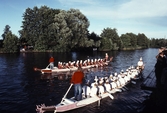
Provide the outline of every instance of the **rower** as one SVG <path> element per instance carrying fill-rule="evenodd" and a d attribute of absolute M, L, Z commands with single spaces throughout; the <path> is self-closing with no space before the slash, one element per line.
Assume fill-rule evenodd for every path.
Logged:
<path fill-rule="evenodd" d="M 87 66 L 87 61 L 86 59 L 83 63 L 83 66 Z"/>
<path fill-rule="evenodd" d="M 119 77 L 116 71 L 114 74 L 114 78 L 115 76 L 116 78 L 115 82 L 118 88 L 119 87 L 121 86 L 119 79 Z"/>
<path fill-rule="evenodd" d="M 104 91 L 103 80 L 100 80 L 99 83 L 98 87 L 99 89 L 99 93 L 98 91 L 99 96 L 100 96 L 105 93 Z"/>
<path fill-rule="evenodd" d="M 105 64 L 103 60 L 104 59 L 100 59 L 101 66 L 104 66 Z"/>
<path fill-rule="evenodd" d="M 109 83 L 109 79 L 106 79 L 104 84 L 105 88 L 105 89 L 108 93 L 111 89 L 111 85 Z"/>
<path fill-rule="evenodd" d="M 90 63 L 90 59 L 87 60 L 87 65 L 88 65 L 92 64 Z"/>
<path fill-rule="evenodd" d="M 109 78 L 111 82 L 110 81 L 111 90 L 115 88 L 116 88 L 116 84 L 114 84 L 115 79 L 113 75 L 111 73 L 109 77 Z"/>
<path fill-rule="evenodd" d="M 79 65 L 81 68 L 82 66 L 82 60 L 80 60 Z"/>
<path fill-rule="evenodd" d="M 125 82 L 129 82 L 130 81 L 130 77 L 126 75 L 128 74 L 128 68 L 125 73 L 124 71 L 124 76 L 125 74 L 124 78 Z"/>
<path fill-rule="evenodd" d="M 89 85 L 90 85 L 89 79 L 85 85 L 84 85 L 82 89 L 83 89 L 83 97 L 89 98 L 90 97 L 91 89 Z"/>
<path fill-rule="evenodd" d="M 93 59 L 90 60 L 90 65 L 93 65 Z"/>
<path fill-rule="evenodd" d="M 74 60 L 72 63 L 71 61 L 71 67 L 72 69 L 75 65 L 74 66 L 75 62 Z"/>
<path fill-rule="evenodd" d="M 123 70 L 121 70 L 120 74 L 124 81 L 124 83 L 123 84 L 127 82 L 126 77 L 126 76 Z M 123 82 L 123 81 L 122 80 L 122 82 Z"/>
<path fill-rule="evenodd" d="M 138 75 L 138 70 L 136 69 L 132 66 L 131 69 L 132 75 L 131 73 L 133 79 L 134 78 Z"/>
<path fill-rule="evenodd" d="M 113 75 L 114 74 L 110 74 L 109 79 L 111 80 L 109 81 L 114 81 L 115 79 Z"/>
<path fill-rule="evenodd" d="M 61 69 L 61 65 L 59 61 L 58 64 L 58 68 Z"/>
<path fill-rule="evenodd" d="M 124 71 L 125 70 L 121 70 L 120 74 L 122 78 L 123 77 L 125 76 Z"/>
<path fill-rule="evenodd" d="M 69 64 L 69 68 L 72 68 L 72 64 L 70 60 L 68 63 Z"/>
<path fill-rule="evenodd" d="M 96 59 L 95 58 L 94 63 L 95 67 L 98 67 L 98 60 Z"/>
<path fill-rule="evenodd" d="M 94 82 L 91 84 L 90 95 L 92 97 L 97 96 L 97 91 L 98 91 L 96 82 Z"/>
<path fill-rule="evenodd" d="M 140 69 L 138 70 L 143 70 L 144 68 L 144 64 L 142 60 L 142 57 L 140 57 L 140 59 L 137 64 L 137 67 Z"/>
<path fill-rule="evenodd" d="M 123 77 L 119 77 L 119 79 L 118 79 L 120 83 L 120 86 L 124 86 L 125 85 L 125 81 Z"/>
<path fill-rule="evenodd" d="M 62 64 L 62 62 L 58 62 L 58 67 L 59 69 L 63 69 L 64 68 Z"/>
<path fill-rule="evenodd" d="M 110 75 L 110 80 L 114 82 L 117 80 L 117 76 L 114 76 Z"/>
<path fill-rule="evenodd" d="M 115 81 L 111 81 L 110 86 L 111 84 L 111 89 L 115 89 L 117 87 L 117 83 L 116 85 Z"/>
<path fill-rule="evenodd" d="M 131 79 L 133 78 L 131 70 L 128 70 L 127 76 Z"/>
<path fill-rule="evenodd" d="M 91 86 L 90 96 L 93 97 L 93 96 L 97 96 L 98 87 L 97 89 L 98 79 L 96 75 L 94 81 L 96 81 L 92 83 Z"/>
<path fill-rule="evenodd" d="M 105 56 L 105 60 L 103 61 L 107 62 L 108 60 L 108 56 L 109 58 L 108 53 L 106 53 Z"/>
<path fill-rule="evenodd" d="M 65 65 L 65 68 L 69 68 L 69 66 L 67 62 Z"/>
<path fill-rule="evenodd" d="M 79 61 L 78 59 L 75 65 L 77 67 L 79 67 Z"/>

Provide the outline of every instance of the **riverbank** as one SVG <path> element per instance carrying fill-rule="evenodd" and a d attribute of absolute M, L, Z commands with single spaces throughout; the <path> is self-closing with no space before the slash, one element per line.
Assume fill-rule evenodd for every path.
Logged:
<path fill-rule="evenodd" d="M 102 49 L 89 47 L 87 48 L 81 48 L 73 50 L 70 51 L 73 52 L 92 52 L 96 51 L 103 52 L 118 51 L 125 51 L 136 50 L 145 49 L 149 49 L 147 48 L 140 47 L 132 48 L 128 47 L 130 48 L 121 48 L 123 49 L 116 48 L 112 50 L 110 49 Z M 26 49 L 26 51 L 23 47 L 23 49 L 18 50 L 18 52 L 12 52 L 15 53 L 29 53 L 30 52 L 35 53 L 46 52 L 50 53 L 51 52 L 55 52 L 52 50 L 44 50 L 46 51 L 40 50 L 42 51 L 31 49 L 33 48 L 29 49 Z M 1 49 L 0 47 L 0 53 L 7 53 L 9 52 L 4 52 L 2 47 Z"/>

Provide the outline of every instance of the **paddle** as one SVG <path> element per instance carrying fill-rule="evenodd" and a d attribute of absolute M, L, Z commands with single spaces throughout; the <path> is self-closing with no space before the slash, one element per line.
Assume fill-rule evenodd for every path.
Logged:
<path fill-rule="evenodd" d="M 108 96 L 112 99 L 114 99 L 114 97 L 107 91 Z"/>
<path fill-rule="evenodd" d="M 126 90 L 123 86 L 121 89 L 122 91 L 126 91 Z"/>
<path fill-rule="evenodd" d="M 101 97 L 98 101 L 98 106 L 100 106 L 100 103 Z"/>
<path fill-rule="evenodd" d="M 136 82 L 132 80 L 131 82 L 132 84 L 136 84 Z"/>
<path fill-rule="evenodd" d="M 126 86 L 122 87 L 127 90 L 129 90 Z"/>
<path fill-rule="evenodd" d="M 61 101 L 62 104 L 63 101 L 66 97 L 73 84 L 71 84 L 64 96 Z"/>
<path fill-rule="evenodd" d="M 45 68 L 49 68 L 50 64 L 49 65 Z"/>

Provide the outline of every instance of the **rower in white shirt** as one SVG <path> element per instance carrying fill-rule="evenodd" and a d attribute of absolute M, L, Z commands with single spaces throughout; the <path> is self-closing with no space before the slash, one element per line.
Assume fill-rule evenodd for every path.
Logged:
<path fill-rule="evenodd" d="M 141 57 L 137 64 L 137 67 L 142 70 L 144 69 L 144 64 L 142 58 L 143 57 Z"/>

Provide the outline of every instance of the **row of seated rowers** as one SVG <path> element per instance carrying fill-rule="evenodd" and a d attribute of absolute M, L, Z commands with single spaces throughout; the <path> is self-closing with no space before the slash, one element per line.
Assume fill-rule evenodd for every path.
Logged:
<path fill-rule="evenodd" d="M 114 77 L 112 74 L 108 77 L 97 77 L 96 75 L 93 83 L 88 82 L 90 81 L 88 79 L 87 83 L 83 86 L 83 93 L 84 97 L 88 97 L 99 96 L 104 93 L 109 92 L 113 89 L 115 89 L 125 85 L 129 82 L 130 82 L 131 79 L 134 78 L 140 73 L 138 69 L 133 67 L 132 65 L 131 67 L 126 70 L 126 71 L 125 73 L 122 69 L 121 72 L 119 74 L 115 73 L 114 72 Z"/>

